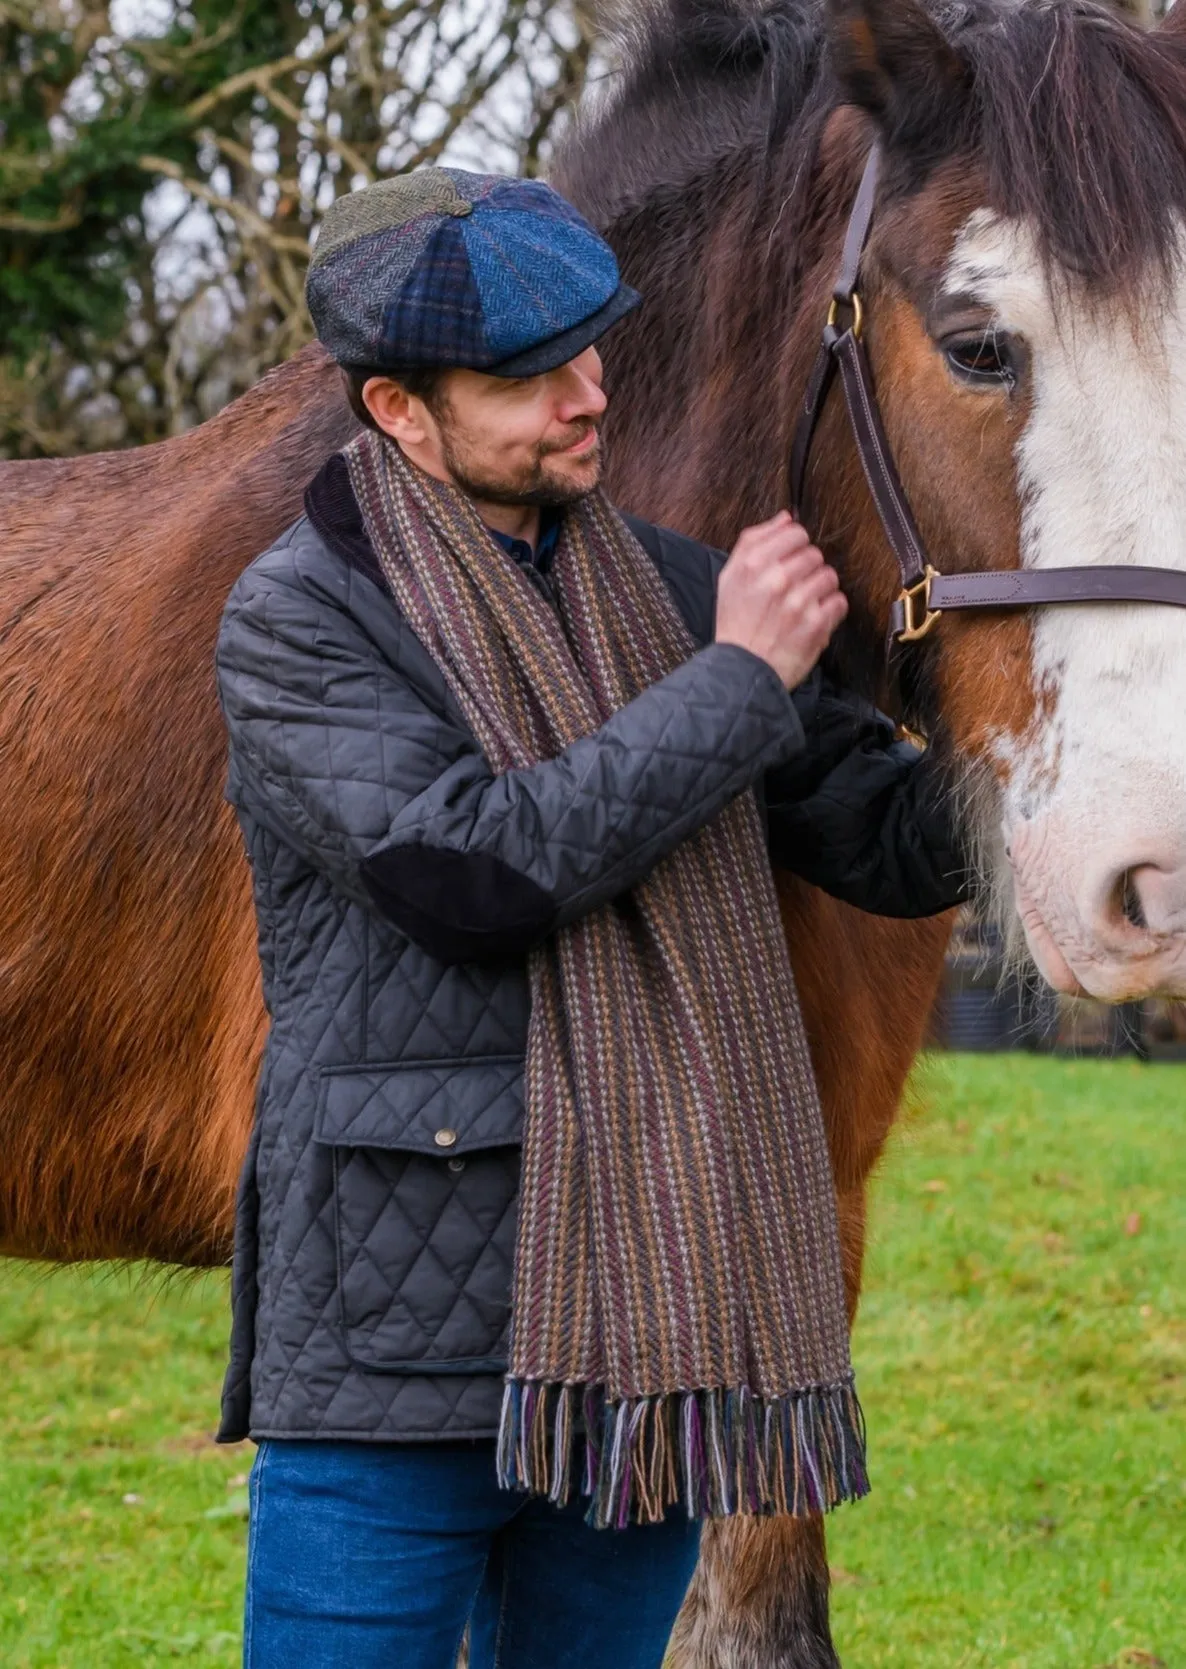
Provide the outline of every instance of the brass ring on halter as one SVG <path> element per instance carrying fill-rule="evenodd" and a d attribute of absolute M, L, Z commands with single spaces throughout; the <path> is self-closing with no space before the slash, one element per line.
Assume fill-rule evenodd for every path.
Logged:
<path fill-rule="evenodd" d="M 930 608 L 930 591 L 932 581 L 940 575 L 929 563 L 925 569 L 924 578 L 912 587 L 903 588 L 898 599 L 902 606 L 904 624 L 897 637 L 899 642 L 913 642 L 925 637 L 939 619 L 942 611 Z M 922 619 L 918 618 L 921 604 Z"/>
<path fill-rule="evenodd" d="M 863 332 L 863 307 L 859 293 L 853 290 L 848 302 L 852 309 L 851 331 L 854 338 L 860 339 Z M 830 304 L 826 321 L 829 328 L 834 329 L 838 328 L 840 302 L 834 297 Z"/>

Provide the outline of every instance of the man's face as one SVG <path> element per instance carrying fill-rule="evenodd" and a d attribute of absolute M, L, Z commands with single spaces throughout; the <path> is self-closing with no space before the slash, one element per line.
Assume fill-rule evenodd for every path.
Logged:
<path fill-rule="evenodd" d="M 607 401 L 601 386 L 602 366 L 597 350 L 590 346 L 574 359 L 549 372 L 525 379 L 503 378 L 468 370 L 455 370 L 444 375 L 437 398 L 425 410 L 423 425 L 432 473 L 445 474 L 478 502 L 517 505 L 563 506 L 578 500 L 598 485 L 602 465 L 599 429 Z"/>

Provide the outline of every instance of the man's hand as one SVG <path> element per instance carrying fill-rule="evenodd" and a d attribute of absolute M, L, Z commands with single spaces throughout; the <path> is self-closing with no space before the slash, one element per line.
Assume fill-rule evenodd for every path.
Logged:
<path fill-rule="evenodd" d="M 847 611 L 847 601 L 840 590 L 838 576 L 789 512 L 783 511 L 770 520 L 743 531 L 718 579 L 715 641 L 739 644 L 767 661 L 789 689 L 806 680 Z"/>

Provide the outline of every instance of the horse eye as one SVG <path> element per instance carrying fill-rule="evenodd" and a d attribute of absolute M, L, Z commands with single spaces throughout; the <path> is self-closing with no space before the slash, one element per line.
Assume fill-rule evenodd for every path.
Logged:
<path fill-rule="evenodd" d="M 965 334 L 943 342 L 943 351 L 951 370 L 963 383 L 984 388 L 1003 386 L 1011 390 L 1017 383 L 1017 364 L 1009 337 L 990 328 L 973 334 Z"/>

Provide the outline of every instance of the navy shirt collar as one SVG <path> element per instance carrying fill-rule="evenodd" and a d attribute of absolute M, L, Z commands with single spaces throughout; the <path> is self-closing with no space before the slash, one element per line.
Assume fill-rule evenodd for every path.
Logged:
<path fill-rule="evenodd" d="M 520 563 L 537 567 L 543 573 L 547 572 L 555 552 L 563 517 L 563 511 L 554 507 L 543 507 L 540 513 L 539 537 L 534 550 L 527 540 L 518 539 L 493 528 L 487 528 L 494 539 Z"/>

